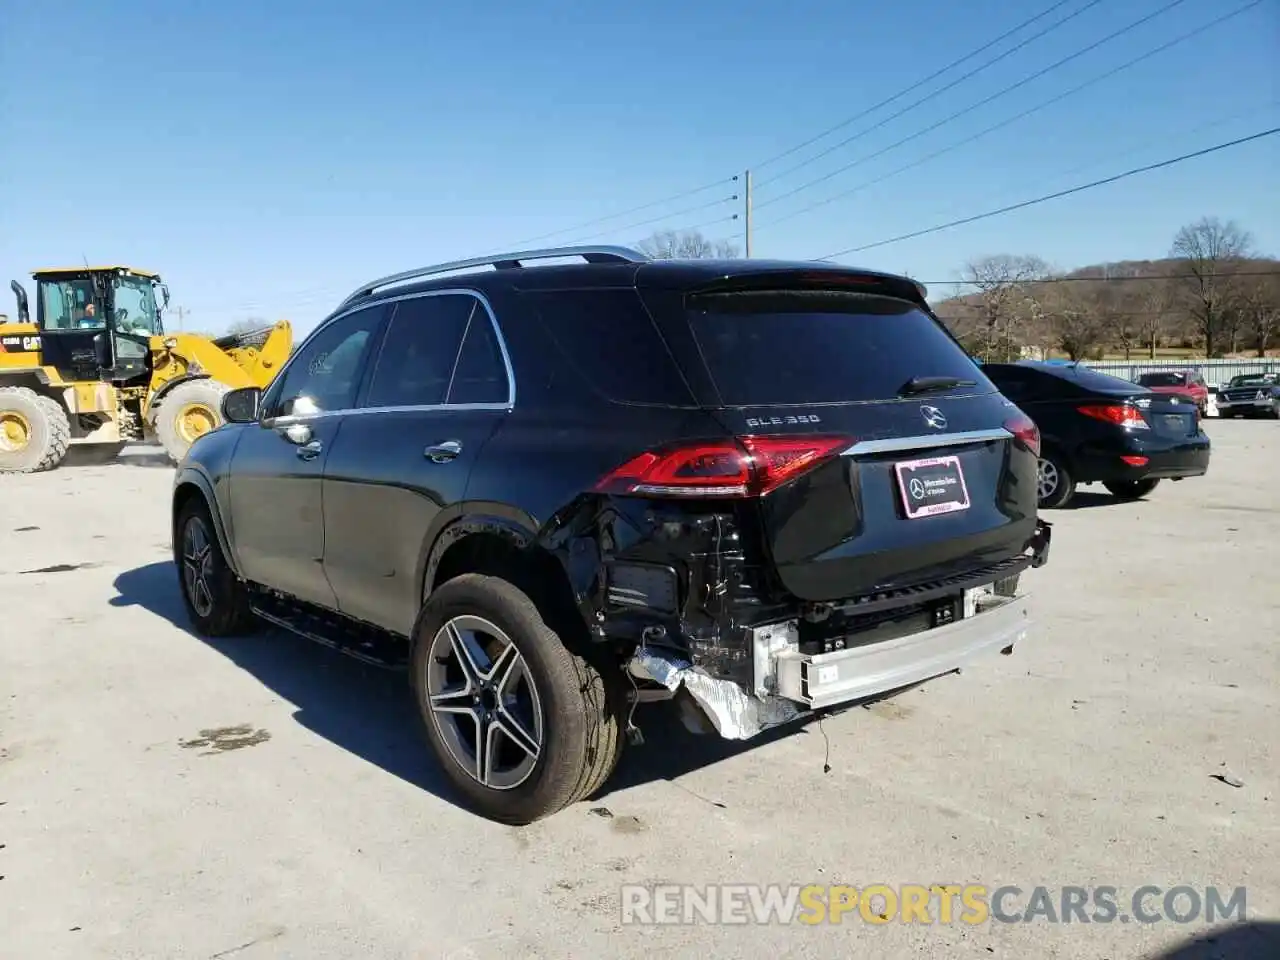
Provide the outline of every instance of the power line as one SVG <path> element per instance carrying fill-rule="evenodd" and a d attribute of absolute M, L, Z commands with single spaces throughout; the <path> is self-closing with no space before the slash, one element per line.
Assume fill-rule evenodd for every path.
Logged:
<path fill-rule="evenodd" d="M 1091 2 L 997 56 L 931 93 L 915 101 L 869 127 L 858 132 L 762 182 L 763 186 L 785 177 L 823 158 L 857 140 L 883 127 L 894 120 L 948 91 L 1062 26 L 1098 4 L 1103 0 L 1091 0 Z M 801 187 L 764 202 L 762 206 L 786 197 L 806 187 Z M 826 178 L 821 178 L 814 183 Z"/>
<path fill-rule="evenodd" d="M 576 233 L 586 228 L 612 220 L 633 215 L 640 212 L 688 198 L 737 181 L 738 174 L 696 188 L 603 217 L 599 217 L 571 227 L 553 231 L 510 244 L 510 248 L 523 248 L 528 244 L 569 233 Z"/>
<path fill-rule="evenodd" d="M 1162 161 L 1135 168 L 1116 175 L 975 215 L 857 247 L 848 248 L 817 259 L 823 261 L 942 231 L 957 226 L 964 225 L 1018 210 L 1108 184 L 1143 173 L 1153 171 L 1279 133 L 1280 127 L 1275 127 L 1257 133 Z"/>
<path fill-rule="evenodd" d="M 905 137 L 887 147 L 860 158 L 757 205 L 761 207 L 775 203 L 831 179 L 852 168 L 884 154 L 937 129 L 1034 81 L 1111 41 L 1139 27 L 1185 2 L 1187 0 L 1171 0 L 1165 6 L 1135 21 L 1007 87 L 975 103 Z M 849 138 L 835 147 L 840 147 L 858 138 L 861 134 Z"/>
<path fill-rule="evenodd" d="M 574 244 L 589 242 L 599 238 L 616 235 L 623 232 L 641 228 L 645 226 L 719 206 L 738 199 L 738 194 L 726 198 L 722 198 L 677 212 L 667 214 L 612 229 L 573 241 Z M 738 215 L 734 214 L 730 219 L 734 219 Z"/>
<path fill-rule="evenodd" d="M 890 104 L 970 60 L 1073 0 L 1060 0 L 1044 11 L 1024 21 L 997 37 L 922 79 L 874 105 L 799 144 L 754 165 L 752 169 L 762 168 L 793 154 L 860 119 Z M 1059 21 L 1055 27 L 1067 21 Z M 1022 46 L 1031 41 L 1025 41 Z"/>
<path fill-rule="evenodd" d="M 966 138 L 949 145 L 873 179 L 783 215 L 760 226 L 774 226 L 871 187 L 955 150 L 1057 103 L 1169 49 L 1201 34 L 1259 5 L 1263 0 L 1252 0 L 1247 4 L 1160 45 L 1110 70 Z"/>

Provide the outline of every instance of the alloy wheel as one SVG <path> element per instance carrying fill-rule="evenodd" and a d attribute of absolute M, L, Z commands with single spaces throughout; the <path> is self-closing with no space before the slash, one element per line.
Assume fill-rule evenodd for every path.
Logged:
<path fill-rule="evenodd" d="M 212 542 L 204 522 L 198 517 L 190 517 L 183 532 L 183 578 L 188 597 L 197 615 L 202 618 L 208 618 L 213 611 L 214 605 L 213 593 L 210 585 L 213 577 L 213 553 Z"/>
<path fill-rule="evenodd" d="M 483 618 L 468 615 L 452 617 L 433 637 L 426 661 L 425 685 L 432 719 L 453 761 L 480 785 L 497 790 L 509 790 L 525 782 L 536 768 L 544 747 L 544 722 L 540 697 L 527 663 L 515 644 L 498 626 Z"/>
<path fill-rule="evenodd" d="M 1060 474 L 1055 464 L 1051 461 L 1041 458 L 1038 462 L 1037 481 L 1037 490 L 1038 498 L 1042 501 L 1052 496 L 1056 491 L 1060 483 Z"/>

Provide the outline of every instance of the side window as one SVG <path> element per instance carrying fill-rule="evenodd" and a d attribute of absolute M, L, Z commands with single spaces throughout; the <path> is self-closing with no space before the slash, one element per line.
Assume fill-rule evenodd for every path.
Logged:
<path fill-rule="evenodd" d="M 618 402 L 687 405 L 693 400 L 673 357 L 635 289 L 608 289 L 527 295 L 538 307 L 546 330 L 570 364 L 598 394 Z"/>
<path fill-rule="evenodd" d="M 477 299 L 472 310 L 447 397 L 447 403 L 455 404 L 506 403 L 511 398 L 506 368 L 493 323 L 485 306 Z"/>
<path fill-rule="evenodd" d="M 476 298 L 465 294 L 443 294 L 412 298 L 398 303 L 376 365 L 365 405 L 370 407 L 443 405 L 458 359 L 459 349 L 473 309 L 483 309 Z"/>
<path fill-rule="evenodd" d="M 332 323 L 302 347 L 289 366 L 268 405 L 267 417 L 300 416 L 353 407 L 365 361 L 385 311 L 380 305 L 355 312 Z"/>

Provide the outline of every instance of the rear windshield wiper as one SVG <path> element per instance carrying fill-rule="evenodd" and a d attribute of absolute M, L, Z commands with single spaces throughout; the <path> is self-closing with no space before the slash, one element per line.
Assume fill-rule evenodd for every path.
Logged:
<path fill-rule="evenodd" d="M 957 387 L 967 387 L 976 386 L 976 381 L 946 376 L 926 376 L 924 377 L 914 377 L 901 386 L 898 391 L 900 396 L 910 396 Z"/>

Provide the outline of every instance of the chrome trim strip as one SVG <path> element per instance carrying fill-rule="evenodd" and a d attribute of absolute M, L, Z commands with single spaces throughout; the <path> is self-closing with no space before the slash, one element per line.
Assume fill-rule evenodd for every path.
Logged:
<path fill-rule="evenodd" d="M 644 254 L 628 247 L 612 245 L 580 245 L 526 250 L 473 258 L 419 267 L 383 277 L 362 285 L 342 301 L 341 306 L 345 306 L 362 297 L 372 294 L 377 288 L 400 282 L 474 267 L 491 266 L 499 269 L 520 267 L 522 261 L 573 256 L 580 256 L 589 262 L 607 262 L 640 263 L 651 259 Z"/>
<path fill-rule="evenodd" d="M 514 408 L 516 397 L 516 385 L 513 368 L 504 336 L 490 301 L 482 292 L 468 287 L 452 287 L 395 296 L 342 310 L 323 320 L 303 341 L 277 374 L 272 384 L 282 383 L 291 365 L 313 339 L 331 324 L 362 310 L 409 300 L 446 295 L 469 295 L 480 301 L 484 307 L 497 340 L 508 380 L 508 399 L 506 403 L 415 405 L 387 407 L 359 407 L 325 411 L 314 414 L 281 417 L 259 421 L 262 426 L 275 426 L 326 418 L 331 416 L 387 412 L 454 410 L 509 410 Z M 379 347 L 379 355 L 385 342 L 385 336 Z M 376 363 L 378 358 L 373 358 L 371 362 Z"/>
<path fill-rule="evenodd" d="M 1012 439 L 1013 434 L 1005 428 L 995 428 L 982 430 L 859 441 L 841 452 L 841 456 L 852 456 L 946 446 L 952 446 L 975 442 Z"/>

